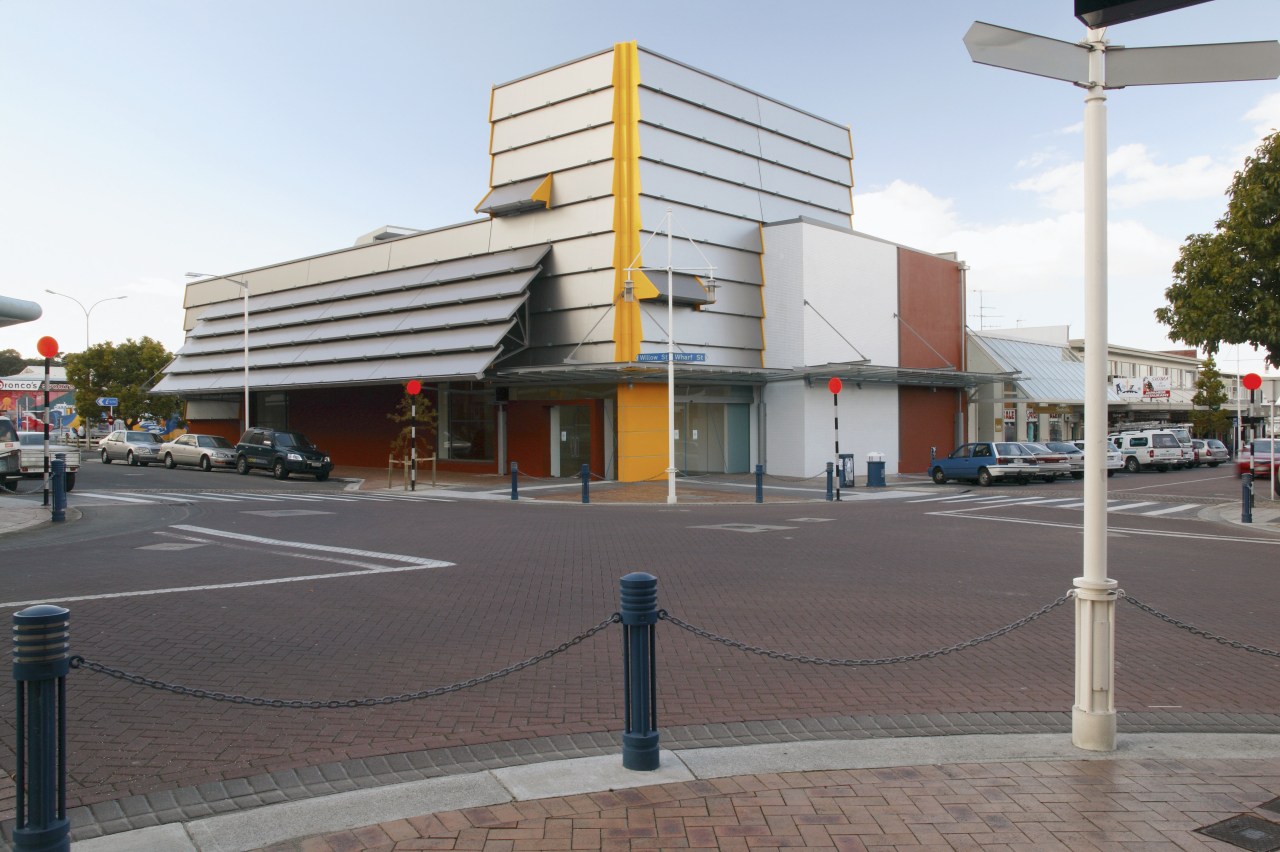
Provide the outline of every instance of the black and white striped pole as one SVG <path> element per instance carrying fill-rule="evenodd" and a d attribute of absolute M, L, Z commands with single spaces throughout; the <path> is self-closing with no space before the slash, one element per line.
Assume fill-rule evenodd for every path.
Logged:
<path fill-rule="evenodd" d="M 835 481 L 835 501 L 841 501 L 840 486 L 843 475 L 843 471 L 839 447 L 838 395 L 844 385 L 839 377 L 831 377 L 828 383 L 828 388 L 832 394 L 833 399 L 835 450 L 835 462 L 838 475 Z"/>
<path fill-rule="evenodd" d="M 406 386 L 406 390 L 410 397 L 411 403 L 411 436 L 410 459 L 411 463 L 410 472 L 410 491 L 416 491 L 416 472 L 417 468 L 416 445 L 417 410 L 416 403 L 417 397 L 421 390 L 421 382 L 415 379 L 409 381 Z"/>

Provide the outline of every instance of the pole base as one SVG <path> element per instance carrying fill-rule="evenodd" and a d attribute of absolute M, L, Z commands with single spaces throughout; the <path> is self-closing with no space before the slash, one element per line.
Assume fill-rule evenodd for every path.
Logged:
<path fill-rule="evenodd" d="M 657 731 L 647 734 L 623 733 L 623 767 L 630 770 L 639 771 L 653 771 L 659 769 L 659 735 Z"/>
<path fill-rule="evenodd" d="M 21 829 L 15 829 L 13 833 L 14 852 L 70 852 L 71 844 L 68 819 L 54 819 L 47 827 L 41 828 L 26 827 Z"/>
<path fill-rule="evenodd" d="M 1091 713 L 1076 705 L 1072 710 L 1072 742 L 1075 747 L 1085 750 L 1104 752 L 1116 751 L 1116 741 L 1117 718 L 1115 712 L 1099 713 Z"/>

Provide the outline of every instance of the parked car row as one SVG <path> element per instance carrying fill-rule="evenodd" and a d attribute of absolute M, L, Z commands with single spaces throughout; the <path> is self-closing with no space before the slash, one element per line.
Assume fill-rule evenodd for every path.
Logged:
<path fill-rule="evenodd" d="M 1084 478 L 1086 441 L 1077 440 L 1038 442 L 976 442 L 963 445 L 944 458 L 932 460 L 929 473 L 935 483 L 942 484 L 950 480 L 973 480 L 984 487 L 1003 480 L 1026 484 L 1035 479 L 1051 482 L 1064 475 L 1079 480 Z M 1153 469 L 1159 471 L 1205 464 L 1215 467 L 1230 457 L 1225 445 L 1215 439 L 1193 441 L 1188 436 L 1186 446 L 1173 430 L 1147 430 L 1122 433 L 1108 438 L 1105 467 L 1109 477 L 1122 469 L 1132 473 Z M 1280 459 L 1273 454 L 1273 467 L 1280 464 Z M 1266 445 L 1270 453 L 1270 443 L 1255 441 Z"/>
<path fill-rule="evenodd" d="M 23 478 L 43 478 L 45 456 L 44 433 L 24 431 L 18 433 L 20 445 L 20 472 Z M 77 473 L 81 463 L 81 454 L 77 447 L 57 442 L 52 440 L 47 448 L 51 462 L 56 454 L 62 454 L 66 463 L 64 483 L 66 491 L 71 491 L 75 486 Z"/>
<path fill-rule="evenodd" d="M 1256 478 L 1271 478 L 1280 473 L 1280 440 L 1270 438 L 1253 440 L 1244 444 L 1237 459 L 1236 474 L 1250 473 Z"/>
<path fill-rule="evenodd" d="M 325 481 L 334 467 L 330 455 L 317 448 L 302 432 L 256 427 L 248 430 L 235 445 L 220 436 L 188 433 L 166 443 L 150 431 L 121 429 L 113 431 L 99 442 L 99 456 L 104 465 L 120 460 L 130 465 L 148 466 L 153 463 L 163 463 L 169 470 L 182 465 L 198 467 L 205 471 L 221 468 L 234 469 L 243 476 L 255 468 L 269 470 L 278 479 L 286 479 L 293 473 L 304 473 L 314 476 L 317 481 Z"/>

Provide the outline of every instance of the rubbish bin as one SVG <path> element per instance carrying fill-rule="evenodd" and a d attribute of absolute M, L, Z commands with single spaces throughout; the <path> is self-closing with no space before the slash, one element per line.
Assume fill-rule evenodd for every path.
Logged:
<path fill-rule="evenodd" d="M 839 454 L 839 483 L 841 488 L 851 488 L 855 486 L 854 473 L 854 466 L 855 454 Z"/>
<path fill-rule="evenodd" d="M 885 463 L 883 453 L 874 452 L 868 454 L 867 459 L 868 472 L 867 479 L 867 485 L 873 487 L 883 487 L 886 485 L 885 472 Z"/>

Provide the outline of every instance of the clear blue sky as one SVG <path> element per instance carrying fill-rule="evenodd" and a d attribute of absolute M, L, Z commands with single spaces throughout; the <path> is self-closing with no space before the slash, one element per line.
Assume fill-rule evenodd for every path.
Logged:
<path fill-rule="evenodd" d="M 182 344 L 181 299 L 185 271 L 230 272 L 345 247 L 380 224 L 430 228 L 465 220 L 487 189 L 489 87 L 629 40 L 852 128 L 855 151 L 855 229 L 929 251 L 957 251 L 970 265 L 970 325 L 987 327 L 1071 324 L 1073 336 L 1083 336 L 1081 177 L 1083 90 L 1064 83 L 973 64 L 961 41 L 975 19 L 1073 42 L 1085 35 L 1068 0 L 756 2 L 491 2 L 467 4 L 388 0 L 375 4 L 326 0 L 140 0 L 0 1 L 0 154 L 4 202 L 0 206 L 0 293 L 42 302 L 46 315 L 38 322 L 0 330 L 0 346 L 35 356 L 35 340 L 49 333 L 71 352 L 85 344 L 83 309 L 45 289 L 73 295 L 87 308 L 101 298 L 128 295 L 92 310 L 92 342 L 150 335 L 174 350 Z M 1188 234 L 1212 230 L 1232 174 L 1270 128 L 1280 128 L 1280 82 L 1119 89 L 1109 93 L 1111 340 L 1122 345 L 1171 348 L 1154 319 L 1179 246 Z M 1202 5 L 1110 28 L 1110 41 L 1136 47 L 1280 38 L 1280 4 L 1273 0 L 1213 0 Z M 1219 361 L 1234 369 L 1234 346 Z M 1262 367 L 1247 351 L 1241 366 Z"/>

